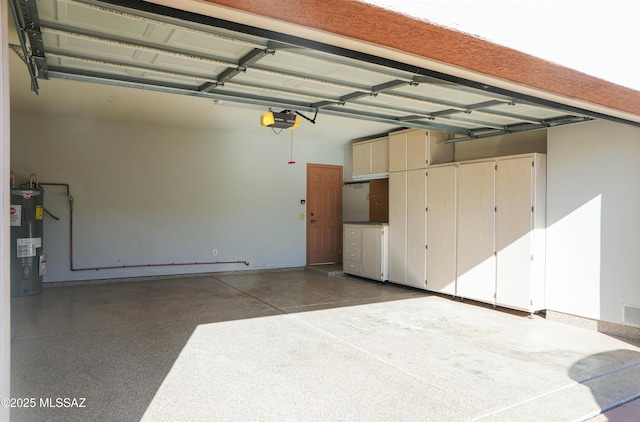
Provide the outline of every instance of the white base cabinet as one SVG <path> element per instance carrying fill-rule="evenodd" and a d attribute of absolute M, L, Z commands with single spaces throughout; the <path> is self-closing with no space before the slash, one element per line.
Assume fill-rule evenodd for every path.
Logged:
<path fill-rule="evenodd" d="M 379 281 L 388 281 L 388 234 L 389 232 L 387 224 L 344 224 L 343 269 L 345 273 L 363 277 Z"/>

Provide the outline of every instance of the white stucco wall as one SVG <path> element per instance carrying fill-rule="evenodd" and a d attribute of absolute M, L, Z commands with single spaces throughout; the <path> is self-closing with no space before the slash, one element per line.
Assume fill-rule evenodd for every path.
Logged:
<path fill-rule="evenodd" d="M 601 121 L 550 129 L 548 133 L 547 222 L 547 307 L 555 311 L 612 322 L 622 323 L 622 303 L 640 306 L 640 197 L 640 129 L 611 122 Z"/>
<path fill-rule="evenodd" d="M 249 266 L 238 264 L 162 267 L 71 272 L 69 268 L 68 204 L 64 187 L 45 187 L 45 208 L 62 220 L 57 221 L 45 216 L 44 246 L 49 258 L 45 282 L 150 275 L 292 267 L 305 266 L 305 219 L 300 218 L 306 207 L 299 202 L 306 197 L 306 163 L 343 165 L 344 143 L 305 140 L 305 128 L 296 128 L 293 153 L 296 164 L 290 166 L 290 136 L 288 130 L 279 135 L 256 124 L 237 129 L 233 133 L 200 131 L 80 119 L 13 113 L 12 118 L 12 167 L 21 183 L 34 171 L 42 182 L 69 183 L 74 201 L 74 264 L 75 268 L 127 265 L 217 261 L 249 261 Z M 256 122 L 256 110 L 236 109 L 234 113 L 247 113 L 246 121 Z M 218 250 L 218 257 L 211 256 L 214 248 Z"/>

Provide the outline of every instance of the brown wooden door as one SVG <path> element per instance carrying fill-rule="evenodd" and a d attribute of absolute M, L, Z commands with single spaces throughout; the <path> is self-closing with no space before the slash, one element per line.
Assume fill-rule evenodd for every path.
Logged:
<path fill-rule="evenodd" d="M 311 265 L 327 263 L 338 263 L 342 261 L 342 166 L 307 164 L 307 210 L 306 215 L 307 221 L 306 225 L 307 241 L 307 264 Z"/>

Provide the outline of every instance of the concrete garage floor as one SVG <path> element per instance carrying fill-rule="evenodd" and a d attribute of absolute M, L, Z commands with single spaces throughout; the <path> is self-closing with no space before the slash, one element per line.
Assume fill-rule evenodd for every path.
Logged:
<path fill-rule="evenodd" d="M 37 296 L 12 299 L 12 324 L 17 333 L 12 345 L 12 398 L 36 398 L 36 407 L 12 409 L 12 421 L 244 421 L 248 420 L 471 421 L 581 421 L 640 396 L 640 348 L 606 335 L 535 317 L 499 311 L 388 283 L 382 284 L 351 277 L 332 277 L 307 271 L 290 271 L 52 287 Z M 78 399 L 65 402 L 86 407 L 55 407 L 56 399 Z M 640 406 L 637 401 L 616 410 L 635 408 L 640 416 Z"/>

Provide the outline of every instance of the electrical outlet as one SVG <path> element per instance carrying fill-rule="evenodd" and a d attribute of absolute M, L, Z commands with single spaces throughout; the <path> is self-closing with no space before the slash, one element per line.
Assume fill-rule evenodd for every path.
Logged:
<path fill-rule="evenodd" d="M 213 254 L 214 258 L 216 256 L 218 256 L 218 251 L 217 249 L 213 249 Z"/>

